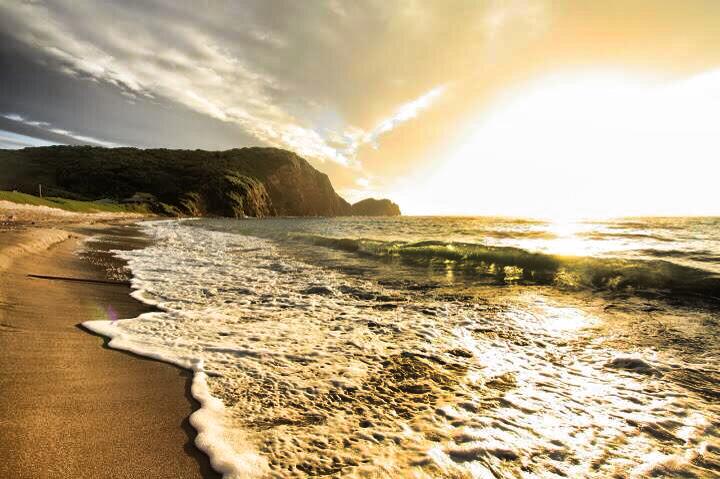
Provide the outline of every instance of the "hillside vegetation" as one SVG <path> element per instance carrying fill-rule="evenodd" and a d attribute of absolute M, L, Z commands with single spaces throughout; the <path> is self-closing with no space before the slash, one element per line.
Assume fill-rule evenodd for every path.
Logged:
<path fill-rule="evenodd" d="M 142 202 L 155 213 L 238 217 L 249 216 L 260 217 L 277 215 L 290 216 L 335 216 L 352 214 L 351 206 L 335 192 L 327 175 L 315 170 L 307 161 L 291 152 L 274 148 L 246 148 L 221 151 L 119 148 L 105 148 L 85 146 L 53 146 L 16 150 L 0 150 L 0 189 L 36 194 L 41 183 L 45 195 L 83 201 Z"/>
<path fill-rule="evenodd" d="M 48 207 L 61 209 L 67 211 L 81 213 L 97 213 L 101 212 L 106 213 L 146 213 L 147 209 L 142 205 L 130 205 L 73 200 L 65 198 L 53 197 L 47 197 L 41 198 L 36 196 L 15 191 L 0 191 L 0 201 L 8 201 L 14 203 Z"/>

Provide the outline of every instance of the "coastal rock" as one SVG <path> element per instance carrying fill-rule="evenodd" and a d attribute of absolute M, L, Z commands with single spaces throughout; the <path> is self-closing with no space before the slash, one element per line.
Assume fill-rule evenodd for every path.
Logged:
<path fill-rule="evenodd" d="M 327 175 L 313 168 L 306 160 L 291 152 L 275 148 L 244 148 L 240 150 L 233 150 L 225 153 L 233 153 L 240 161 L 239 168 L 247 174 L 263 181 L 277 215 L 282 216 L 341 216 L 350 214 L 350 204 L 336 193 Z"/>
<path fill-rule="evenodd" d="M 624 357 L 616 357 L 607 363 L 607 366 L 614 368 L 627 370 L 648 375 L 654 374 L 657 372 L 653 366 L 641 358 L 633 357 Z"/>
<path fill-rule="evenodd" d="M 311 286 L 303 290 L 301 294 L 310 295 L 321 295 L 326 296 L 330 295 L 334 295 L 337 293 L 333 289 L 326 286 L 318 285 L 314 286 Z"/>
<path fill-rule="evenodd" d="M 379 199 L 369 198 L 356 203 L 351 206 L 351 216 L 400 216 L 401 212 L 399 206 L 393 202 L 387 199 Z"/>
<path fill-rule="evenodd" d="M 201 193 L 189 193 L 182 202 L 184 209 L 193 216 L 199 216 L 216 215 L 234 218 L 252 217 L 259 218 L 276 215 L 271 200 L 263 184 L 259 180 L 229 171 L 223 175 L 213 178 L 214 181 L 209 182 Z"/>

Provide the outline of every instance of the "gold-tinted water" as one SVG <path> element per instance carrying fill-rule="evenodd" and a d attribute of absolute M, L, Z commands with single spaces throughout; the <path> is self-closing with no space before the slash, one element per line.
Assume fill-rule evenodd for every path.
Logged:
<path fill-rule="evenodd" d="M 125 253 L 144 297 L 166 310 L 116 324 L 125 339 L 147 353 L 203 366 L 212 393 L 226 405 L 225 436 L 229 442 L 260 457 L 257 477 L 634 477 L 638 476 L 715 477 L 720 470 L 720 442 L 717 376 L 717 348 L 702 347 L 703 333 L 718 321 L 717 313 L 631 299 L 611 301 L 598 295 L 559 292 L 543 287 L 472 287 L 460 291 L 454 280 L 436 289 L 382 286 L 373 278 L 363 279 L 297 259 L 267 240 L 249 236 L 210 231 L 177 223 L 162 223 L 149 227 L 157 242 L 145 250 Z"/>

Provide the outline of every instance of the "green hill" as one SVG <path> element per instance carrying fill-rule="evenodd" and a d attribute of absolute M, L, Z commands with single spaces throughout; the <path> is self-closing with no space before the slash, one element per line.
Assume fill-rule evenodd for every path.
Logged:
<path fill-rule="evenodd" d="M 36 194 L 41 183 L 45 195 L 83 201 L 109 200 L 127 203 L 144 203 L 157 213 L 239 217 L 246 216 L 334 216 L 351 214 L 351 206 L 335 192 L 327 175 L 315 170 L 307 161 L 291 152 L 274 148 L 246 148 L 223 151 L 117 148 L 105 148 L 86 146 L 53 146 L 16 150 L 0 150 L 0 189 Z"/>

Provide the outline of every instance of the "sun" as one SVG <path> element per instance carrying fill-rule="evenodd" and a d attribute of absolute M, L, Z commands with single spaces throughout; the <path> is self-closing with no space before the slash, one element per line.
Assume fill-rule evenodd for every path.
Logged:
<path fill-rule="evenodd" d="M 668 81 L 646 76 L 611 73 L 556 74 L 509 92 L 475 116 L 464 127 L 459 141 L 447 147 L 443 162 L 433 170 L 425 171 L 395 196 L 408 210 L 429 211 L 438 214 L 497 214 L 561 219 L 641 215 L 696 215 L 720 213 L 716 195 L 716 179 L 720 176 L 720 70 L 683 80 Z"/>

